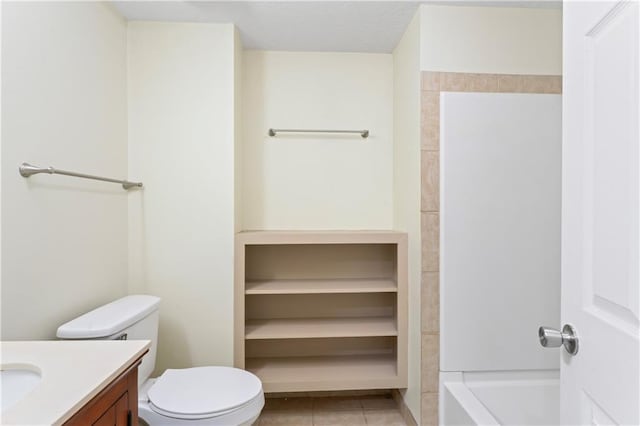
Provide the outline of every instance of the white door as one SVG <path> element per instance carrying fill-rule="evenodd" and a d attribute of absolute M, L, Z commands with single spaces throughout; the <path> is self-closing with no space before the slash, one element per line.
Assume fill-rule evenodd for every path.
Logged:
<path fill-rule="evenodd" d="M 562 323 L 574 325 L 579 339 L 579 352 L 573 357 L 562 349 L 561 372 L 561 424 L 615 424 L 640 425 L 640 403 L 639 334 L 640 330 L 639 293 L 639 202 L 639 72 L 639 19 L 640 9 L 637 1 L 617 2 L 586 2 L 564 1 L 563 134 L 562 259 Z"/>

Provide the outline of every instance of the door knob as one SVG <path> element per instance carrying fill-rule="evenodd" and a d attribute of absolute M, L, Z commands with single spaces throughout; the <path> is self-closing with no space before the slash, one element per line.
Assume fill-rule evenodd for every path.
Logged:
<path fill-rule="evenodd" d="M 579 346 L 578 337 L 574 328 L 574 327 L 569 324 L 565 324 L 562 331 L 548 327 L 541 326 L 538 331 L 538 335 L 540 343 L 543 347 L 558 347 L 562 345 L 569 354 L 574 355 L 578 353 Z"/>

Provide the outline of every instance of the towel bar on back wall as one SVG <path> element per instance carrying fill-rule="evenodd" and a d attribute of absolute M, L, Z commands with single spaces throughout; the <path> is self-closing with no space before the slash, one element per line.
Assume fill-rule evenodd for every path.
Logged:
<path fill-rule="evenodd" d="M 23 162 L 19 168 L 20 175 L 27 178 L 35 174 L 44 173 L 53 174 L 57 174 L 88 179 L 117 183 L 122 185 L 123 189 L 128 190 L 135 187 L 143 187 L 142 182 L 132 182 L 125 180 L 121 180 L 97 176 L 74 172 L 57 169 L 50 167 L 43 168 L 31 165 Z"/>
<path fill-rule="evenodd" d="M 336 133 L 359 134 L 363 138 L 367 138 L 369 135 L 369 130 L 322 130 L 300 129 L 278 129 L 270 128 L 268 131 L 268 135 L 272 137 L 276 136 L 277 133 Z"/>

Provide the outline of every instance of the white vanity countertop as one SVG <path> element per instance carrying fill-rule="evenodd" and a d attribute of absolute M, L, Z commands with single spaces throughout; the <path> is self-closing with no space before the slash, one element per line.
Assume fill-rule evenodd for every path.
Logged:
<path fill-rule="evenodd" d="M 149 349 L 150 342 L 146 340 L 114 341 L 109 340 L 91 341 L 14 341 L 0 342 L 0 361 L 3 370 L 18 368 L 34 370 L 40 372 L 41 382 L 20 401 L 0 414 L 0 423 L 8 425 L 12 424 L 33 425 L 58 425 L 63 423 L 123 372 Z"/>

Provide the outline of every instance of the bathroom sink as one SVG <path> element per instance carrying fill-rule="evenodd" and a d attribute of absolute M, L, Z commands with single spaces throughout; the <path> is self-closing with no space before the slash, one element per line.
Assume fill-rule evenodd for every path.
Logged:
<path fill-rule="evenodd" d="M 35 366 L 29 366 L 25 368 L 25 366 L 15 367 L 2 365 L 0 368 L 0 392 L 1 398 L 0 411 L 4 411 L 18 402 L 40 383 L 41 379 L 41 375 Z"/>

